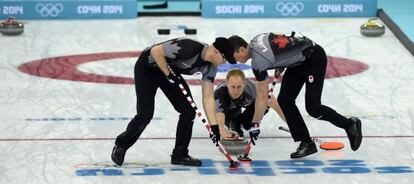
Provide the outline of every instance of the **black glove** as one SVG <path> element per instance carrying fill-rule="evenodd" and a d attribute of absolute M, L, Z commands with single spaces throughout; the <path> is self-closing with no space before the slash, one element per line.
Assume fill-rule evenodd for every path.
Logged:
<path fill-rule="evenodd" d="M 170 73 L 167 77 L 168 81 L 172 84 L 179 84 L 181 81 L 180 77 L 172 72 L 170 72 Z"/>
<path fill-rule="evenodd" d="M 210 135 L 211 140 L 212 138 L 213 143 L 216 143 L 216 146 L 220 146 L 218 145 L 218 141 L 220 140 L 220 135 L 219 126 L 217 125 L 212 125 L 210 126 L 213 134 L 214 135 Z"/>
<path fill-rule="evenodd" d="M 255 144 L 254 140 L 258 140 L 257 139 L 260 133 L 259 123 L 253 123 L 252 121 L 252 126 L 249 131 L 250 136 L 252 144 L 255 145 Z"/>

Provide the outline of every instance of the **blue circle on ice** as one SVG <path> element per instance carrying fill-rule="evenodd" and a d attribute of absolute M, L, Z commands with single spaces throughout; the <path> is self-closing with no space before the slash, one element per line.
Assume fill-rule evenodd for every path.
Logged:
<path fill-rule="evenodd" d="M 239 68 L 241 70 L 246 70 L 252 68 L 248 65 L 244 64 L 230 64 L 226 63 L 226 64 L 219 65 L 218 70 L 218 72 L 227 72 L 232 69 L 235 68 Z"/>

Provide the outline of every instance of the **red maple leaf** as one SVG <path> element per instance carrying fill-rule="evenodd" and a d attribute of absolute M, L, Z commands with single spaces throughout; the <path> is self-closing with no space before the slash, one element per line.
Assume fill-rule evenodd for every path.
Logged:
<path fill-rule="evenodd" d="M 273 43 L 277 45 L 278 45 L 279 48 L 285 48 L 286 46 L 289 42 L 288 38 L 283 36 L 276 36 L 276 37 L 272 39 L 272 43 Z"/>

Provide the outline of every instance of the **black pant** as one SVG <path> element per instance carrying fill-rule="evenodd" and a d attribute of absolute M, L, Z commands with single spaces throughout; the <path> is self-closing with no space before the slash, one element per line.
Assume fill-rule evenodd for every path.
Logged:
<path fill-rule="evenodd" d="M 323 120 L 328 121 L 338 127 L 344 128 L 351 127 L 352 121 L 339 114 L 335 110 L 321 104 L 321 98 L 327 64 L 327 57 L 323 48 L 317 45 L 313 48 L 315 52 L 300 65 L 288 68 L 284 74 L 278 99 L 279 104 L 286 118 L 292 136 L 295 142 L 300 141 L 310 141 L 310 136 L 307 127 L 295 103 L 295 101 L 302 87 L 306 82 L 305 102 L 307 112 L 313 117 Z"/>
<path fill-rule="evenodd" d="M 180 113 L 176 133 L 175 147 L 173 151 L 173 155 L 180 156 L 184 156 L 188 154 L 188 147 L 191 139 L 193 126 L 195 115 L 195 111 L 191 106 L 177 85 L 173 85 L 168 81 L 163 73 L 157 68 L 151 68 L 141 61 L 148 58 L 145 56 L 141 56 L 135 65 L 134 73 L 135 81 L 135 87 L 137 99 L 137 113 L 127 126 L 126 131 L 120 134 L 117 138 L 115 144 L 120 147 L 127 149 L 131 147 L 138 139 L 145 128 L 150 122 L 154 113 L 154 102 L 157 89 L 160 88 L 173 106 L 176 111 Z M 191 95 L 189 88 L 185 81 L 183 79 L 182 83 L 184 87 L 189 93 Z"/>

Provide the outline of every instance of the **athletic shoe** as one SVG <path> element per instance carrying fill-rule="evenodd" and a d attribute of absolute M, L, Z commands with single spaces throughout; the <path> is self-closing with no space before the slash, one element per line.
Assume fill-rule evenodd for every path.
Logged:
<path fill-rule="evenodd" d="M 350 141 L 351 149 L 354 151 L 358 150 L 359 146 L 360 147 L 362 140 L 362 129 L 361 120 L 355 117 L 350 117 L 352 118 L 348 118 L 352 121 L 352 125 L 348 128 L 344 130 L 346 131 L 349 141 Z"/>
<path fill-rule="evenodd" d="M 116 145 L 115 145 L 112 152 L 111 157 L 112 161 L 119 166 L 123 166 L 121 165 L 123 164 L 126 151 L 126 149 L 120 147 Z"/>
<path fill-rule="evenodd" d="M 179 156 L 171 155 L 171 164 L 176 165 L 192 166 L 196 166 L 197 167 L 202 165 L 202 162 L 198 159 L 192 157 L 188 155 L 184 156 Z"/>
<path fill-rule="evenodd" d="M 290 157 L 293 158 L 299 158 L 307 156 L 317 152 L 317 149 L 315 143 L 312 141 L 307 142 L 303 141 L 302 141 L 296 151 L 297 152 L 291 153 Z"/>

